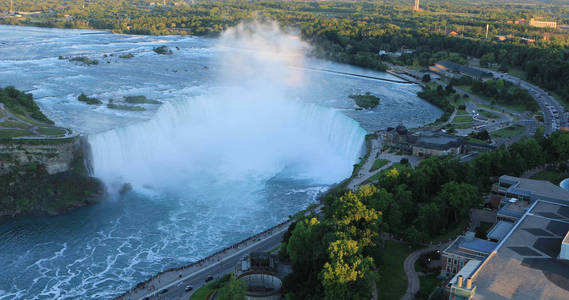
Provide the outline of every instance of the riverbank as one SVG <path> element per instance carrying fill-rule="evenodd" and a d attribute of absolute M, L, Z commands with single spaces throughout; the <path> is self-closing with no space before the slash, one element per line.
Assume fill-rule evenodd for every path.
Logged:
<path fill-rule="evenodd" d="M 104 192 L 104 187 L 98 179 L 89 176 L 85 164 L 86 150 L 85 141 L 68 129 L 54 126 L 54 122 L 44 115 L 35 102 L 32 95 L 19 91 L 13 87 L 0 88 L 0 217 L 14 217 L 27 214 L 42 214 L 55 215 L 63 213 L 75 208 L 87 205 L 97 201 Z"/>
<path fill-rule="evenodd" d="M 29 140 L 1 141 L 0 146 L 0 154 L 3 158 L 2 165 L 9 165 L 0 176 L 0 217 L 12 218 L 24 215 L 57 215 L 65 213 L 77 208 L 98 202 L 105 192 L 104 186 L 100 180 L 89 176 L 85 164 L 82 143 L 78 137 L 66 141 L 58 140 Z"/>

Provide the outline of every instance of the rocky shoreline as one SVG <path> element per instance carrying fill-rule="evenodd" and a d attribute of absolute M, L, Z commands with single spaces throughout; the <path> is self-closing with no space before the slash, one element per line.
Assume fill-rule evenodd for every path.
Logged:
<path fill-rule="evenodd" d="M 89 175 L 89 169 L 88 148 L 80 137 L 74 137 L 68 141 L 34 140 L 27 142 L 22 140 L 12 141 L 4 141 L 2 149 L 2 163 L 5 167 L 0 175 L 0 218 L 12 218 L 25 215 L 59 215 L 74 209 L 98 202 L 105 192 L 103 182 Z"/>

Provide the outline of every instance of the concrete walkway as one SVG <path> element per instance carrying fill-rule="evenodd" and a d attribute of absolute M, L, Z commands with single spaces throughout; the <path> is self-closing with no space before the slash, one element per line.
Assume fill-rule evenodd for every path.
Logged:
<path fill-rule="evenodd" d="M 359 170 L 358 174 L 352 179 L 348 185 L 348 189 L 353 190 L 355 189 L 370 177 L 384 169 L 388 167 L 391 164 L 388 164 L 381 168 L 370 173 L 371 166 L 372 167 L 374 162 L 378 158 L 380 153 L 383 146 L 383 142 L 381 137 L 378 138 L 371 140 L 371 151 L 367 159 Z"/>

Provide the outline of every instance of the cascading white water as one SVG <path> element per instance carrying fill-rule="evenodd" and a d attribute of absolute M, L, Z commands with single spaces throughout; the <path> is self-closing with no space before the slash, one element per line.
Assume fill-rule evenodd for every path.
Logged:
<path fill-rule="evenodd" d="M 356 122 L 336 111 L 294 101 L 279 99 L 264 101 L 252 98 L 230 98 L 227 94 L 224 98 L 204 97 L 165 104 L 152 120 L 128 127 L 114 130 L 90 137 L 95 175 L 108 183 L 127 182 L 137 186 L 166 186 L 179 184 L 198 176 L 214 177 L 235 180 L 246 177 L 253 177 L 260 180 L 266 180 L 288 167 L 292 176 L 310 179 L 326 184 L 337 182 L 349 175 L 361 152 L 365 133 Z M 240 92 L 233 90 L 231 94 Z"/>
<path fill-rule="evenodd" d="M 291 99 L 286 91 L 311 87 L 302 85 L 303 71 L 289 65 L 302 65 L 306 45 L 294 35 L 285 34 L 274 24 L 251 23 L 241 25 L 224 33 L 216 48 L 220 58 L 216 69 L 221 87 L 214 90 L 207 95 L 166 103 L 150 121 L 92 136 L 88 139 L 92 147 L 94 175 L 103 179 L 107 184 L 127 182 L 136 187 L 149 186 L 156 187 L 185 185 L 197 179 L 210 178 L 209 182 L 217 182 L 221 179 L 233 180 L 256 179 L 263 182 L 280 173 L 296 178 L 308 179 L 318 183 L 329 184 L 340 181 L 349 175 L 361 152 L 365 133 L 355 121 L 334 110 Z"/>

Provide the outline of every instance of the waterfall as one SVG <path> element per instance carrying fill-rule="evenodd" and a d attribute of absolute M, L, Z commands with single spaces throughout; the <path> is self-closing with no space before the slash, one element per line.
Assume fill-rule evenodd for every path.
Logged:
<path fill-rule="evenodd" d="M 303 81 L 303 70 L 287 67 L 291 65 L 301 66 L 307 46 L 297 35 L 282 32 L 276 23 L 263 24 L 255 23 L 241 24 L 224 32 L 216 45 L 218 61 L 215 70 L 218 82 L 215 89 L 203 96 L 166 103 L 150 121 L 92 136 L 88 139 L 92 148 L 94 174 L 109 185 L 116 182 L 126 182 L 134 186 L 171 187 L 175 189 L 182 186 L 205 184 L 212 186 L 221 182 L 253 182 L 261 183 L 279 174 L 326 184 L 335 183 L 349 176 L 361 153 L 365 133 L 355 121 L 332 109 L 304 103 L 291 97 L 291 90 L 311 88 Z"/>
<path fill-rule="evenodd" d="M 349 176 L 362 151 L 365 133 L 355 121 L 335 110 L 297 101 L 274 98 L 269 100 L 256 98 L 250 91 L 247 98 L 234 96 L 246 91 L 231 89 L 221 95 L 195 98 L 184 101 L 166 102 L 151 120 L 130 126 L 90 136 L 89 141 L 91 148 L 94 175 L 100 178 L 109 186 L 115 183 L 129 183 L 136 187 L 149 186 L 173 186 L 194 181 L 203 176 L 217 180 L 236 180 L 248 178 L 267 180 L 285 170 L 290 176 L 327 184 L 335 183 Z"/>

